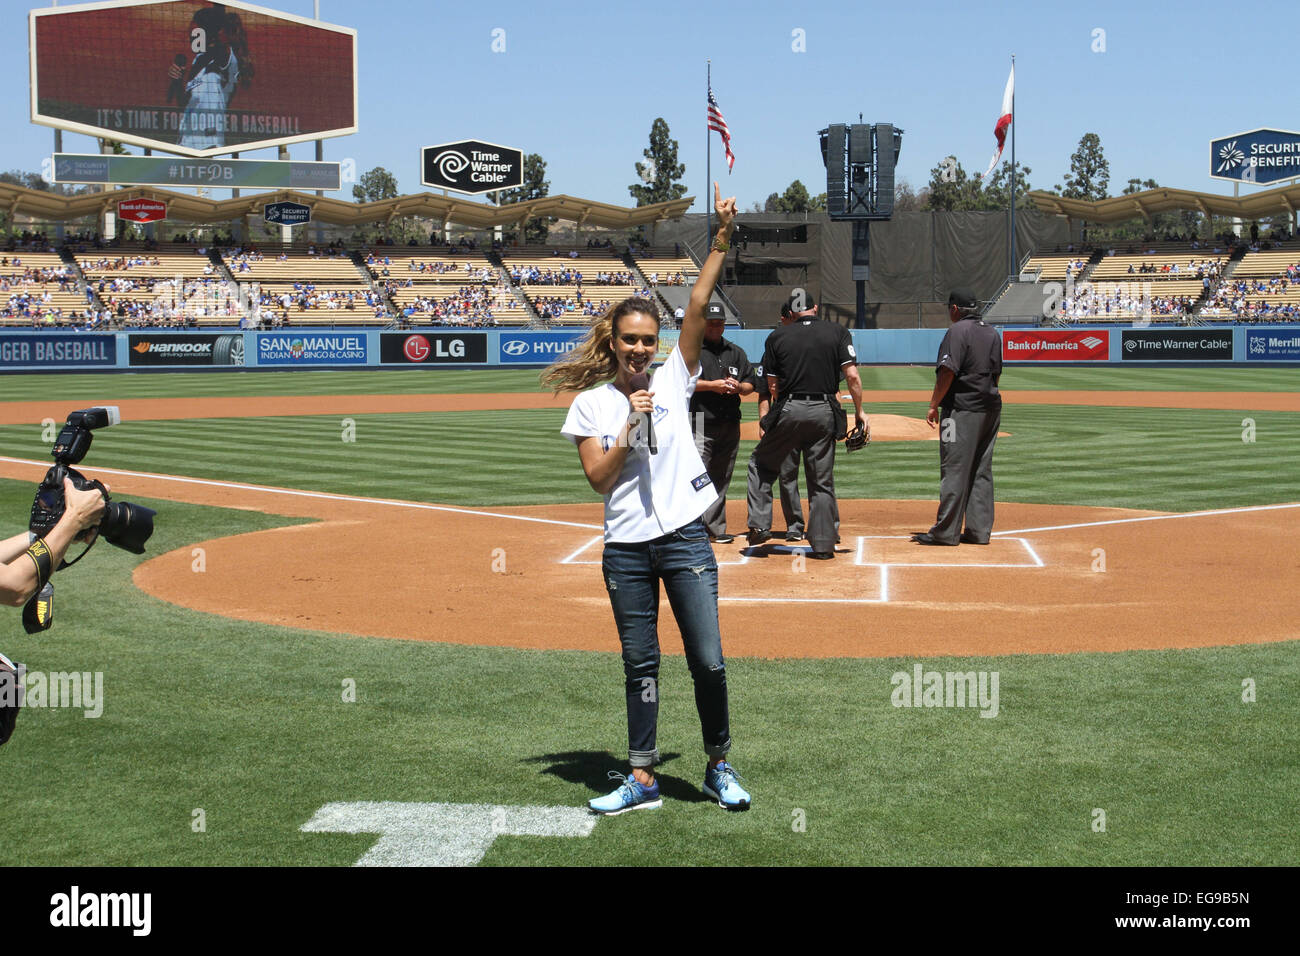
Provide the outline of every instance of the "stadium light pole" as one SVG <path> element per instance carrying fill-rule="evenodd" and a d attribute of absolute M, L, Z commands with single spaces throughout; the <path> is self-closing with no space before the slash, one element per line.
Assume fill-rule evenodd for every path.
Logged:
<path fill-rule="evenodd" d="M 319 139 L 315 141 L 315 159 L 318 163 L 322 162 L 324 157 L 323 146 L 323 140 Z M 316 240 L 318 244 L 323 244 L 323 228 L 318 219 L 316 225 Z M 320 13 L 320 0 L 314 0 L 314 17 L 317 22 L 321 20 Z M 314 194 L 318 197 L 324 197 L 324 190 L 316 190 Z"/>

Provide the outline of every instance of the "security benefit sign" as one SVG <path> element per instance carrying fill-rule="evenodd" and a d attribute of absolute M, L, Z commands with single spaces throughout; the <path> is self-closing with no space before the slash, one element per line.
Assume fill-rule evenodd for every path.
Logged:
<path fill-rule="evenodd" d="M 567 354 L 584 335 L 584 331 L 576 331 L 502 334 L 499 340 L 499 352 L 498 361 L 502 364 L 549 364 Z"/>
<path fill-rule="evenodd" d="M 290 226 L 306 224 L 311 221 L 311 207 L 305 204 L 291 201 L 280 201 L 266 204 L 263 208 L 264 221 L 269 224 L 278 224 L 284 226 Z"/>
<path fill-rule="evenodd" d="M 1233 357 L 1233 335 L 1230 329 L 1162 329 L 1122 330 L 1121 360 L 1162 361 L 1231 361 Z"/>
<path fill-rule="evenodd" d="M 463 141 L 422 148 L 421 154 L 422 185 L 475 194 L 516 187 L 522 184 L 522 151 L 482 141 Z"/>
<path fill-rule="evenodd" d="M 487 334 L 482 332 L 456 333 L 423 332 L 419 333 L 381 333 L 380 356 L 382 364 L 414 364 L 437 365 L 482 364 L 487 363 Z"/>
<path fill-rule="evenodd" d="M 1015 330 L 1009 329 L 1002 332 L 1004 361 L 1106 361 L 1109 357 L 1110 330 Z"/>
<path fill-rule="evenodd" d="M 52 335 L 41 333 L 23 333 L 0 337 L 0 368 L 48 368 L 82 366 L 115 366 L 117 359 L 115 335 Z"/>
<path fill-rule="evenodd" d="M 292 332 L 257 333 L 257 364 L 263 366 L 356 365 L 365 364 L 367 359 L 367 340 L 364 333 Z"/>
<path fill-rule="evenodd" d="M 244 362 L 244 337 L 242 333 L 220 334 L 129 334 L 128 354 L 130 366 L 162 366 L 185 367 L 212 366 L 242 366 Z"/>
<path fill-rule="evenodd" d="M 1269 184 L 1300 177 L 1300 133 L 1274 129 L 1258 129 L 1210 141 L 1210 177 L 1259 185 Z"/>
<path fill-rule="evenodd" d="M 1279 327 L 1266 330 L 1246 329 L 1246 357 L 1248 361 L 1300 361 L 1300 327 Z"/>

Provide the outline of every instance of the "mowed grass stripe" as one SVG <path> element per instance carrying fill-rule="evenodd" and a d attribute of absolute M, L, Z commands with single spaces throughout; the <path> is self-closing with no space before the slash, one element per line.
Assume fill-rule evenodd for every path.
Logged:
<path fill-rule="evenodd" d="M 272 396 L 305 395 L 495 393 L 543 392 L 538 379 L 539 369 L 392 368 L 388 369 L 297 371 L 290 370 L 195 373 L 86 373 L 0 376 L 0 401 L 21 401 L 55 394 L 68 401 L 69 410 L 95 403 L 111 403 L 112 399 L 259 395 Z M 1292 392 L 1300 389 L 1300 368 L 1213 367 L 1209 368 L 1113 367 L 1050 367 L 1016 366 L 1005 369 L 1001 384 L 1005 390 L 1043 390 L 1232 391 Z M 932 366 L 860 367 L 864 388 L 870 390 L 931 389 L 935 380 Z"/>
<path fill-rule="evenodd" d="M 597 502 L 583 475 L 573 446 L 559 435 L 564 410 L 521 410 L 407 415 L 316 416 L 131 423 L 100 432 L 86 465 L 264 484 L 284 484 L 325 492 L 474 505 Z M 1244 413 L 1208 410 L 1007 406 L 995 458 L 995 480 L 998 500 L 1142 508 L 1174 511 L 1300 501 L 1300 416 L 1273 412 Z M 837 494 L 847 498 L 932 498 L 938 494 L 938 444 L 934 442 L 877 442 L 861 453 L 838 453 Z M 38 430 L 30 426 L 0 427 L 0 453 L 40 460 L 49 455 Z M 746 464 L 754 443 L 742 441 L 729 498 L 744 500 Z M 872 409 L 878 413 L 915 414 L 909 405 L 883 404 Z"/>

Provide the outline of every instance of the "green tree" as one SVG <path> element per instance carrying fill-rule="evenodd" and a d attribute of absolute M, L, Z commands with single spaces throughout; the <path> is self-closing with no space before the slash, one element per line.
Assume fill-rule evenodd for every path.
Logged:
<path fill-rule="evenodd" d="M 980 180 L 969 176 L 955 157 L 949 156 L 932 168 L 930 181 L 928 185 L 928 197 L 925 208 L 929 210 L 963 211 L 981 208 L 979 204 Z"/>
<path fill-rule="evenodd" d="M 549 195 L 550 184 L 546 177 L 546 163 L 540 154 L 526 154 L 523 160 L 522 183 L 519 187 L 499 191 L 488 198 L 492 203 L 506 205 L 543 198 Z M 550 225 L 556 221 L 553 217 L 536 217 L 526 221 L 524 229 L 524 241 L 532 243 L 544 243 L 548 237 Z"/>
<path fill-rule="evenodd" d="M 1136 178 L 1130 178 L 1127 183 L 1122 195 L 1131 195 L 1145 190 L 1158 188 L 1158 183 L 1152 179 L 1148 179 L 1144 181 Z"/>
<path fill-rule="evenodd" d="M 825 212 L 828 210 L 828 204 L 827 193 L 824 192 L 814 197 L 809 204 L 812 211 Z"/>
<path fill-rule="evenodd" d="M 647 162 L 635 163 L 636 172 L 640 182 L 629 186 L 629 191 L 639 207 L 678 199 L 685 195 L 687 188 L 685 184 L 678 182 L 685 174 L 685 165 L 678 163 L 678 142 L 670 138 L 669 127 L 664 118 L 655 118 L 650 132 L 649 147 L 642 152 Z"/>
<path fill-rule="evenodd" d="M 359 203 L 374 202 L 398 197 L 397 181 L 393 174 L 381 166 L 373 168 L 360 176 L 357 183 L 351 188 L 355 200 Z"/>
<path fill-rule="evenodd" d="M 1098 200 L 1108 198 L 1109 165 L 1104 155 L 1099 136 L 1094 133 L 1087 133 L 1081 139 L 1077 148 L 1070 161 L 1071 175 L 1066 178 L 1065 187 L 1061 192 L 1062 197 L 1086 200 Z"/>
<path fill-rule="evenodd" d="M 801 213 L 809 211 L 811 204 L 811 197 L 807 189 L 802 182 L 796 179 L 787 189 L 782 197 L 785 210 L 790 213 Z"/>
<path fill-rule="evenodd" d="M 929 192 L 929 186 L 923 188 L 921 192 L 917 193 L 906 179 L 898 179 L 895 186 L 894 212 L 910 212 L 921 211 L 928 208 Z"/>
<path fill-rule="evenodd" d="M 1009 198 L 1011 174 L 1011 167 L 1009 163 L 1003 163 L 998 167 L 978 194 L 976 208 L 987 210 L 1006 210 L 1009 206 Z M 1026 200 L 1026 195 L 1032 188 L 1027 180 L 1032 168 L 1017 163 L 1015 193 L 1017 208 L 1023 208 L 1029 204 Z"/>
<path fill-rule="evenodd" d="M 782 195 L 773 191 L 767 198 L 761 211 L 768 213 L 780 213 L 785 211 L 783 201 Z"/>
<path fill-rule="evenodd" d="M 7 172 L 0 172 L 0 182 L 40 191 L 58 191 L 51 189 L 51 184 L 47 183 L 38 173 L 20 171 L 15 169 Z"/>

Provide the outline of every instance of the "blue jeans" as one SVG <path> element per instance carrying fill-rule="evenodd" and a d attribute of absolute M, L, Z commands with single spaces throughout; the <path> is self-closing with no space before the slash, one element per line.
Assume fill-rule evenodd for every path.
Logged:
<path fill-rule="evenodd" d="M 646 543 L 606 543 L 602 561 L 603 574 L 622 645 L 629 738 L 629 757 L 632 767 L 651 767 L 659 760 L 656 738 L 659 692 L 660 649 L 658 640 L 659 582 L 663 583 L 684 642 L 706 752 L 711 757 L 724 757 L 730 748 L 727 688 L 717 611 L 718 575 L 716 562 L 703 522 L 698 519 L 672 533 Z"/>

